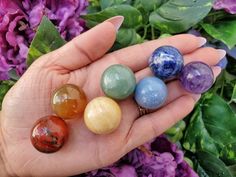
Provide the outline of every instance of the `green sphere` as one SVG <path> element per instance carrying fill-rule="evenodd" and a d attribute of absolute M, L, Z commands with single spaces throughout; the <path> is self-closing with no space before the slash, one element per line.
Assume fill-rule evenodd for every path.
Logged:
<path fill-rule="evenodd" d="M 121 100 L 125 99 L 130 96 L 134 92 L 136 85 L 136 79 L 134 74 L 132 70 L 129 68 L 125 66 L 118 64 L 114 65 L 113 65 L 106 69 L 103 74 L 101 80 L 101 87 L 106 96 L 107 96 L 114 99 Z"/>

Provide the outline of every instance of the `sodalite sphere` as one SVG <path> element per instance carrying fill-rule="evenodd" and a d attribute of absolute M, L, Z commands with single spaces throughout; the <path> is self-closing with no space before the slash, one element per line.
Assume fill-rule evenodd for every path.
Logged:
<path fill-rule="evenodd" d="M 179 51 L 175 48 L 171 46 L 164 46 L 157 48 L 153 53 L 149 59 L 149 66 L 156 77 L 166 80 L 169 80 L 174 78 L 179 74 L 183 67 L 184 62 L 183 57 Z"/>
<path fill-rule="evenodd" d="M 202 62 L 192 62 L 184 66 L 184 67 L 180 75 L 180 77 L 179 79 L 183 87 L 188 91 L 192 93 L 199 94 L 206 92 L 209 88 L 210 89 L 214 82 L 214 75 L 212 69 L 206 64 Z"/>
<path fill-rule="evenodd" d="M 156 109 L 162 106 L 166 100 L 168 93 L 167 88 L 165 84 L 162 80 L 158 78 L 153 76 L 154 77 L 147 77 L 141 80 L 137 85 L 135 91 L 135 99 L 138 104 L 142 107 L 148 109 Z"/>

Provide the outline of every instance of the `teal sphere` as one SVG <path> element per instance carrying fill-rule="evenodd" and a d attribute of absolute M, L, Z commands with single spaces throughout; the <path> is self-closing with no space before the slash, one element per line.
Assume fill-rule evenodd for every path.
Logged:
<path fill-rule="evenodd" d="M 125 99 L 131 95 L 132 95 L 135 89 L 136 85 L 136 79 L 134 74 L 132 70 L 129 68 L 125 66 L 119 64 L 115 64 L 106 69 L 103 74 L 101 80 L 101 87 L 106 96 L 107 96 L 114 99 L 121 100 Z"/>

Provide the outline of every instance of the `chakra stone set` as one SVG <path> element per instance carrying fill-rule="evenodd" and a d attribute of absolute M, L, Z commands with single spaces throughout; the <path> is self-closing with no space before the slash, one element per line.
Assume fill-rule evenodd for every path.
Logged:
<path fill-rule="evenodd" d="M 171 46 L 162 46 L 155 50 L 149 59 L 149 66 L 155 76 L 145 77 L 136 84 L 136 79 L 132 70 L 126 66 L 120 65 L 119 64 L 113 65 L 106 69 L 102 75 L 100 83 L 103 91 L 107 97 L 99 97 L 95 98 L 88 103 L 86 95 L 82 89 L 77 86 L 70 84 L 64 85 L 53 93 L 51 100 L 52 109 L 55 115 L 48 116 L 40 119 L 36 122 L 31 132 L 31 141 L 34 147 L 39 151 L 45 153 L 52 153 L 58 151 L 68 139 L 69 129 L 65 121 L 83 116 L 86 127 L 95 134 L 107 134 L 111 133 L 119 127 L 122 115 L 121 109 L 115 100 L 123 100 L 134 94 L 134 98 L 138 105 L 144 109 L 153 110 L 160 108 L 165 102 L 168 94 L 166 84 L 163 82 L 178 78 L 180 81 L 184 89 L 191 93 L 200 94 L 208 90 L 212 85 L 214 81 L 213 73 L 211 69 L 207 64 L 200 62 L 191 62 L 184 66 L 184 62 L 183 57 L 177 49 Z"/>

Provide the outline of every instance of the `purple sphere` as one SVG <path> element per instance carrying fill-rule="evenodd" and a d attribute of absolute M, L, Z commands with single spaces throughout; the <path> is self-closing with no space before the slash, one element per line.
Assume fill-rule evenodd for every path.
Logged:
<path fill-rule="evenodd" d="M 209 89 L 210 89 L 214 82 L 214 75 L 212 69 L 206 64 L 202 62 L 192 62 L 184 66 L 184 67 L 180 75 L 180 82 L 181 82 L 183 87 L 188 91 L 192 93 L 199 94 L 200 94 L 207 91 Z"/>

